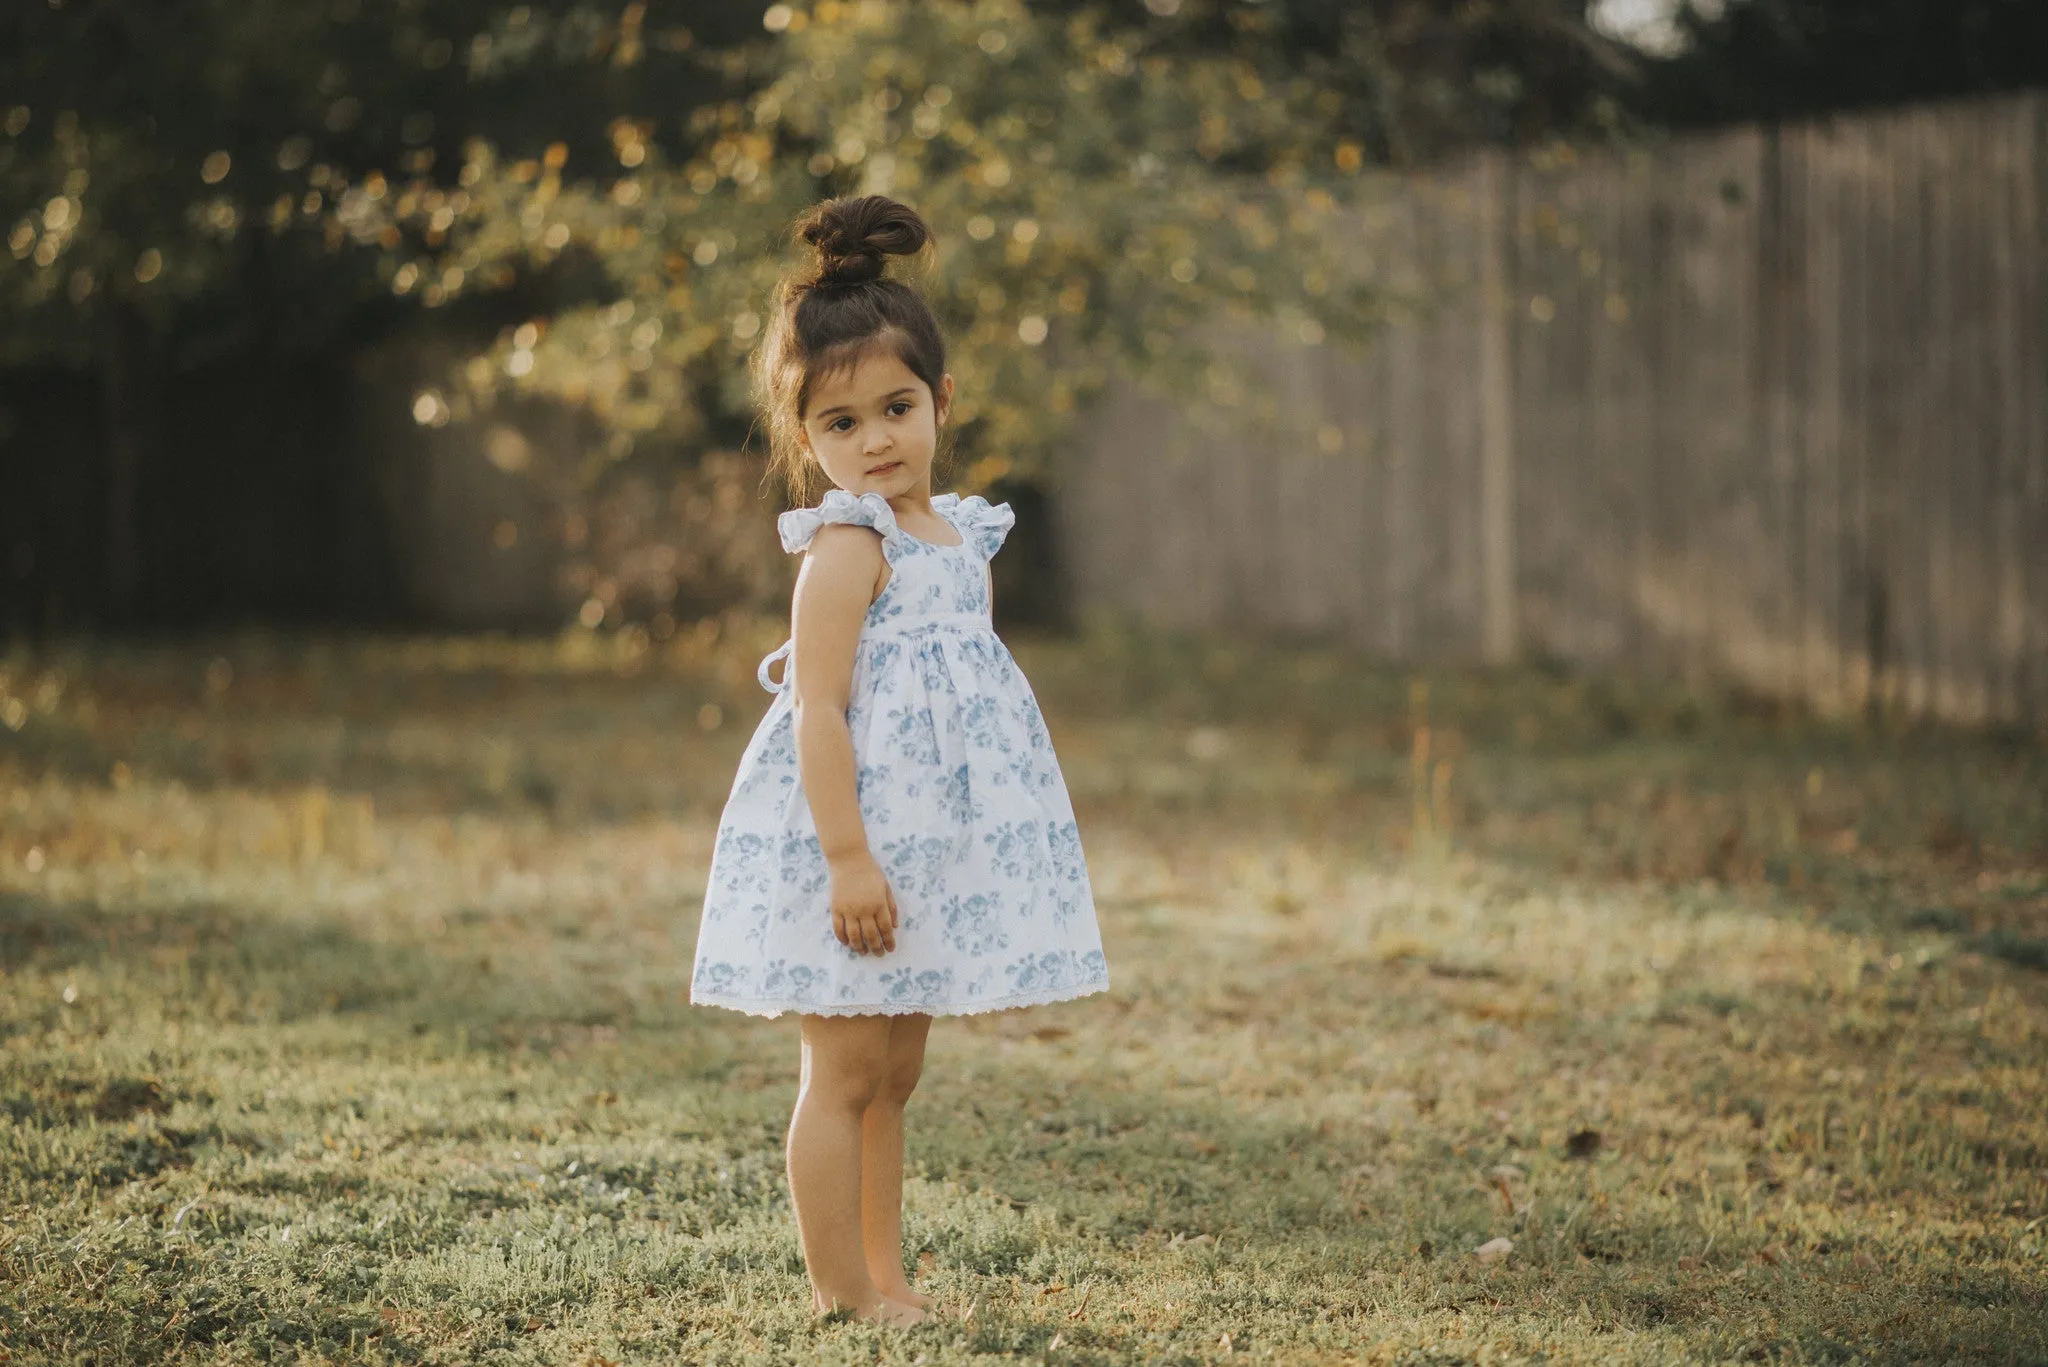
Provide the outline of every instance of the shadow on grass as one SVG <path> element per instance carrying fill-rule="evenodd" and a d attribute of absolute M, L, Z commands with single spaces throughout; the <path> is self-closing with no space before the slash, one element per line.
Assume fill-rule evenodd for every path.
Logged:
<path fill-rule="evenodd" d="M 936 1077 L 912 1126 L 912 1150 L 936 1177 L 950 1177 L 1075 1238 L 1071 1245 L 1026 1237 L 1022 1225 L 945 1228 L 914 1220 L 911 1236 L 979 1275 L 1075 1286 L 1106 1278 L 1115 1300 L 1136 1292 L 1201 1304 L 1226 1322 L 1249 1323 L 1292 1300 L 1298 1330 L 1321 1318 L 1358 1327 L 1352 1347 L 1406 1330 L 1487 1339 L 1546 1341 L 1566 1325 L 1626 1358 L 1632 1334 L 1675 1337 L 1693 1351 L 1736 1360 L 2013 1362 L 2041 1360 L 2048 1338 L 2037 1313 L 2044 1282 L 2020 1269 L 1935 1254 L 1913 1264 L 1870 1260 L 1861 1241 L 1786 1245 L 1769 1223 L 1718 1243 L 1687 1206 L 1699 1197 L 1633 1202 L 1619 1193 L 1617 1173 L 1558 1154 L 1488 1153 L 1463 1133 L 1417 1131 L 1404 1161 L 1367 1136 L 1276 1120 L 1259 1110 L 1142 1087 L 1092 1085 L 1055 1070 L 1009 1062 L 1014 1092 L 990 1095 Z M 1513 1156 L 1543 1183 L 1543 1220 L 1510 1219 L 1482 1175 L 1501 1156 Z M 1364 1165 L 1384 1168 L 1392 1188 L 1355 1203 L 1345 1179 Z M 1488 1266 L 1473 1250 L 1506 1231 L 1517 1244 L 1509 1261 Z M 1655 1172 L 1637 1190 L 1659 1187 Z"/>
<path fill-rule="evenodd" d="M 713 1296 L 733 1277 L 793 1280 L 775 1126 L 793 1080 L 794 1033 L 712 1011 L 650 1020 L 509 964 L 479 969 L 483 933 L 452 950 L 371 940 L 331 920 L 260 915 L 213 902 L 121 912 L 12 894 L 0 898 L 0 955 L 15 995 L 1 1010 L 0 1108 L 7 1203 L 46 1206 L 54 1246 L 73 1239 L 92 1256 L 72 1269 L 0 1248 L 16 1292 L 0 1292 L 16 1354 L 91 1339 L 110 1361 L 153 1361 L 174 1344 L 339 1354 L 376 1332 L 381 1357 L 423 1358 L 370 1307 L 402 1264 L 457 1256 L 495 1211 L 577 1221 L 563 1237 L 612 1250 L 628 1239 L 667 1242 L 661 1293 Z M 1478 1324 L 1536 1339 L 1576 1312 L 1607 1334 L 1664 1333 L 1732 1354 L 1874 1361 L 2017 1361 L 2040 1286 L 2016 1272 L 1963 1261 L 1863 1266 L 1848 1248 L 1780 1250 L 1771 1262 L 1730 1243 L 1684 1267 L 1706 1238 L 1679 1200 L 1608 1203 L 1576 1224 L 1515 1226 L 1516 1257 L 1488 1268 L 1470 1250 L 1502 1230 L 1501 1198 L 1474 1175 L 1506 1157 L 1527 1164 L 1559 1206 L 1594 1203 L 1613 1184 L 1597 1165 L 1508 1149 L 1447 1124 L 1414 1123 L 1397 1152 L 1373 1133 L 1316 1125 L 1216 1093 L 1129 1082 L 1091 1070 L 1086 1030 L 1071 1054 L 983 1037 L 972 1076 L 934 1068 L 913 1111 L 911 1158 L 933 1177 L 991 1194 L 977 1219 L 912 1221 L 911 1236 L 963 1274 L 1071 1285 L 1106 1279 L 1123 1298 L 1172 1280 L 1219 1320 L 1265 1323 L 1280 1338 L 1322 1313 L 1369 1336 L 1393 1321 Z M 286 1167 L 325 1128 L 399 1148 L 427 1136 L 484 1146 L 535 1143 L 597 1155 L 583 1178 L 534 1189 L 512 1169 L 460 1186 L 434 1170 Z M 290 1068 L 375 1065 L 401 1086 L 444 1097 L 445 1117 L 428 1123 L 386 1099 L 336 1094 L 319 1111 L 264 1112 L 265 1081 L 243 1071 L 257 1045 Z M 596 1028 L 628 1046 L 606 1073 L 627 1099 L 688 1097 L 699 1109 L 686 1133 L 655 1106 L 528 1141 L 524 1126 L 595 1086 L 589 1071 L 543 1047 L 564 1031 Z M 187 1239 L 164 1238 L 171 1212 L 118 1226 L 99 1206 L 162 1187 L 164 1205 L 200 1199 L 191 1166 L 206 1168 L 210 1222 Z M 471 1350 L 518 1341 L 520 1315 L 499 1306 Z M 1391 1169 L 1390 1188 L 1361 1202 L 1349 1179 L 1367 1165 Z M 63 1308 L 40 1341 L 19 1295 Z M 135 1292 L 122 1309 L 86 1290 L 108 1274 Z M 1005 1350 L 1024 1350 L 1056 1330 L 1021 1320 Z M 402 1244 L 377 1240 L 370 1214 L 406 1222 Z M 719 1243 L 758 1229 L 736 1263 Z M 278 1219 L 305 1229 L 296 1245 L 277 1239 Z M 434 1071 L 454 1057 L 469 1059 L 463 1078 Z"/>
<path fill-rule="evenodd" d="M 0 1345 L 18 1361 L 57 1360 L 91 1342 L 95 1361 L 140 1363 L 229 1345 L 258 1355 L 415 1361 L 434 1356 L 427 1310 L 406 1312 L 420 1334 L 408 1339 L 378 1310 L 379 1291 L 408 1264 L 462 1246 L 496 1212 L 533 1212 L 544 1221 L 617 1215 L 617 1185 L 584 1182 L 540 1193 L 522 1172 L 465 1180 L 476 1168 L 440 1154 L 530 1146 L 536 1156 L 622 1129 L 591 1120 L 591 1041 L 656 1031 L 675 1067 L 645 1080 L 670 1096 L 693 1075 L 731 1066 L 690 1029 L 645 1023 L 612 996 L 522 974 L 515 962 L 480 968 L 474 939 L 454 947 L 377 941 L 331 919 L 260 914 L 215 901 L 111 910 L 94 903 L 0 893 L 0 962 L 8 969 L 0 1009 L 0 1212 L 39 1214 L 0 1228 Z M 512 1343 L 528 1335 L 526 1310 L 482 1324 L 442 1311 L 465 1336 L 488 1329 Z M 660 1135 L 686 1164 L 714 1167 L 669 1132 Z"/>
<path fill-rule="evenodd" d="M 499 1023 L 618 1027 L 631 1017 L 630 1007 L 608 993 L 601 1002 L 551 981 L 523 976 L 515 959 L 486 941 L 429 938 L 425 931 L 411 940 L 369 938 L 336 919 L 283 914 L 265 915 L 213 900 L 112 910 L 84 900 L 58 903 L 19 893 L 0 892 L 0 961 L 19 974 L 67 970 L 160 990 L 162 1019 L 197 1018 L 221 1025 L 286 1025 L 318 1017 L 373 1016 L 383 1025 L 411 1028 L 415 1033 L 469 1027 L 468 1047 L 490 1049 Z M 95 1002 L 66 1003 L 58 992 L 39 1002 L 22 997 L 2 1020 L 10 1031 L 45 1029 L 92 1015 Z"/>

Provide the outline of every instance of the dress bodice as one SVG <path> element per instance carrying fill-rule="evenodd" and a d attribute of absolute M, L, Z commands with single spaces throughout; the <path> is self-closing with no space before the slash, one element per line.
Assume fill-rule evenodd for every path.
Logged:
<path fill-rule="evenodd" d="M 786 552 L 805 551 L 823 525 L 838 523 L 870 527 L 880 535 L 884 557 L 890 568 L 890 579 L 869 608 L 862 629 L 862 642 L 928 629 L 989 629 L 991 606 L 987 565 L 1015 521 L 1008 504 L 990 505 L 985 498 L 944 494 L 933 497 L 933 509 L 962 536 L 959 544 L 947 545 L 916 537 L 899 528 L 892 507 L 877 493 L 854 495 L 835 488 L 816 507 L 791 510 L 778 518 L 778 530 Z M 756 675 L 764 688 L 779 694 L 787 683 L 770 678 L 771 666 L 789 656 L 792 642 L 786 642 L 762 661 Z"/>

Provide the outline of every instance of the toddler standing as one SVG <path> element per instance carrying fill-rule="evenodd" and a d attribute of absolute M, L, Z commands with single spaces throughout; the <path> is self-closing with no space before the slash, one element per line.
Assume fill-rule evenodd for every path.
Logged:
<path fill-rule="evenodd" d="M 718 831 L 696 952 L 691 1000 L 763 1015 L 801 1015 L 801 1085 L 788 1136 L 788 1174 L 816 1309 L 913 1324 L 930 1305 L 905 1280 L 900 1228 L 904 1105 L 917 1082 L 931 1018 L 1053 1002 L 1104 990 L 1109 983 L 1077 826 L 1047 730 L 1027 682 L 991 625 L 989 564 L 1014 520 L 1009 505 L 931 492 L 932 467 L 954 393 L 938 322 L 921 294 L 885 274 L 886 258 L 921 251 L 931 234 L 915 211 L 881 196 L 829 201 L 802 220 L 798 235 L 816 251 L 815 267 L 786 281 L 757 359 L 774 468 L 802 492 L 820 475 L 833 486 L 817 505 L 784 513 L 777 524 L 785 550 L 806 553 L 795 591 L 790 642 L 761 662 L 760 681 L 777 695 L 746 749 Z"/>

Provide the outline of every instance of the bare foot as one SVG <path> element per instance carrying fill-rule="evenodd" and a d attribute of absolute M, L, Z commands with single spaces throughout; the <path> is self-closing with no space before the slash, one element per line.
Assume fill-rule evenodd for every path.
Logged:
<path fill-rule="evenodd" d="M 901 1301 L 886 1295 L 879 1295 L 875 1300 L 865 1306 L 845 1307 L 836 1302 L 828 1306 L 814 1297 L 814 1312 L 821 1316 L 843 1314 L 854 1320 L 904 1327 L 921 1323 L 927 1318 L 926 1307 Z"/>
<path fill-rule="evenodd" d="M 882 1288 L 882 1294 L 889 1299 L 929 1312 L 933 1309 L 935 1303 L 932 1299 L 914 1291 L 905 1283 L 899 1286 Z"/>
<path fill-rule="evenodd" d="M 914 1325 L 923 1322 L 927 1317 L 926 1307 L 901 1301 L 885 1293 L 875 1304 L 856 1314 L 857 1319 L 899 1327 Z"/>

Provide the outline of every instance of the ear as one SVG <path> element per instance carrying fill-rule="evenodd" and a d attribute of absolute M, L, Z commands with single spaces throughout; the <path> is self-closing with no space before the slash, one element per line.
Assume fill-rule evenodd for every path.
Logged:
<path fill-rule="evenodd" d="M 934 395 L 935 403 L 935 419 L 937 425 L 943 426 L 949 416 L 954 392 L 954 379 L 949 373 L 941 376 L 938 392 Z"/>

